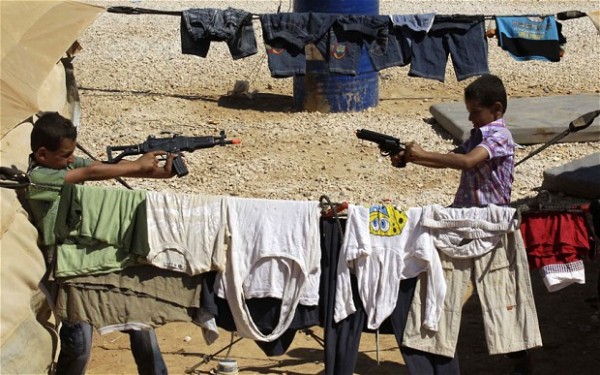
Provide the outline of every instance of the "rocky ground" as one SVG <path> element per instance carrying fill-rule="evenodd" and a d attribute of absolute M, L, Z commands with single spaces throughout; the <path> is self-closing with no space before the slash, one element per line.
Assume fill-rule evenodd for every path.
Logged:
<path fill-rule="evenodd" d="M 127 180 L 135 188 L 164 191 L 230 195 L 291 200 L 315 200 L 325 194 L 333 201 L 367 204 L 388 200 L 403 208 L 434 203 L 451 204 L 460 172 L 449 170 L 433 170 L 411 165 L 403 169 L 394 169 L 374 146 L 357 140 L 353 130 L 364 128 L 396 136 L 403 140 L 415 140 L 430 150 L 444 152 L 454 147 L 454 139 L 432 120 L 428 107 L 439 102 L 461 101 L 463 89 L 470 80 L 458 82 L 449 63 L 445 83 L 407 76 L 408 67 L 389 68 L 379 73 L 379 106 L 361 112 L 343 113 L 306 112 L 293 110 L 293 79 L 275 79 L 270 76 L 259 21 L 253 21 L 260 52 L 253 56 L 233 61 L 225 43 L 212 42 L 207 58 L 181 54 L 179 17 L 167 15 L 127 15 L 104 13 L 84 32 L 79 40 L 83 48 L 74 61 L 82 105 L 80 143 L 96 157 L 106 160 L 106 145 L 140 144 L 147 136 L 166 131 L 198 136 L 217 135 L 224 129 L 229 137 L 242 139 L 240 145 L 199 150 L 186 156 L 189 176 L 167 180 Z M 491 39 L 489 46 L 489 69 L 504 80 L 510 97 L 532 97 L 600 92 L 600 37 L 591 21 L 585 17 L 563 22 L 563 34 L 567 37 L 566 54 L 559 63 L 515 61 Z M 405 14 L 416 13 L 509 15 L 532 14 L 553 14 L 567 10 L 588 11 L 598 7 L 598 2 L 540 0 L 495 2 L 446 0 L 430 1 L 380 1 L 380 14 Z M 544 170 L 590 154 L 600 149 L 600 141 L 583 143 L 564 143 L 553 145 L 516 169 L 512 200 L 518 202 L 534 198 L 542 182 Z M 256 14 L 292 10 L 292 1 L 85 1 L 105 7 L 118 5 L 165 10 L 182 10 L 192 8 L 240 8 Z M 167 360 L 172 373 L 179 373 L 199 360 L 185 353 L 213 353 L 214 347 L 204 347 L 196 327 L 173 324 L 159 329 L 161 344 L 168 351 Z M 596 292 L 587 285 L 567 288 L 568 295 L 578 294 L 577 306 L 561 313 L 582 313 L 551 324 L 574 324 L 573 329 L 584 337 L 595 337 L 586 354 L 577 357 L 577 361 L 589 361 L 590 366 L 598 366 L 599 322 L 592 322 L 584 300 Z M 322 368 L 320 347 L 308 337 L 297 339 L 299 347 L 283 360 L 293 365 L 290 369 L 257 353 L 252 355 L 259 363 L 271 364 L 257 373 L 319 373 Z M 126 337 L 97 338 L 89 373 L 136 372 L 129 353 L 121 360 L 122 368 L 111 367 L 127 346 Z M 389 370 L 374 366 L 374 339 L 365 344 L 363 361 L 357 367 L 358 373 L 397 373 L 401 358 L 391 335 L 382 339 L 382 348 L 389 343 Z M 231 94 L 236 81 L 248 81 L 251 96 Z M 530 145 L 517 150 L 518 161 L 540 145 Z M 183 332 L 195 332 L 194 341 L 182 342 Z M 464 369 L 477 369 L 469 364 L 469 354 L 465 354 Z M 499 373 L 496 368 L 481 367 L 482 373 Z M 581 320 L 590 321 L 583 332 L 578 331 Z M 540 301 L 550 296 L 540 287 Z M 479 356 L 482 363 L 490 358 L 484 354 Z M 552 329 L 542 333 L 551 336 Z"/>

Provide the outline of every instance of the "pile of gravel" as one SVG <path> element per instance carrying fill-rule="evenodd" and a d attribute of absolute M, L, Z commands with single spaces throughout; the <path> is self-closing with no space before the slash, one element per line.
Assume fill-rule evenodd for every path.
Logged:
<path fill-rule="evenodd" d="M 299 112 L 292 109 L 293 84 L 291 79 L 274 79 L 269 74 L 259 20 L 254 21 L 259 51 L 255 56 L 233 61 L 225 43 L 212 42 L 207 58 L 181 54 L 179 17 L 166 15 L 127 15 L 104 13 L 81 36 L 82 51 L 74 61 L 82 102 L 82 127 L 79 141 L 100 159 L 106 159 L 106 145 L 140 144 L 148 135 L 167 130 L 190 135 L 217 135 L 220 130 L 243 141 L 241 145 L 200 150 L 186 156 L 190 174 L 184 178 L 167 180 L 128 180 L 135 188 L 186 193 L 220 194 L 287 200 L 314 200 L 325 194 L 335 201 L 368 204 L 387 200 L 406 207 L 436 203 L 451 204 L 460 172 L 451 170 L 434 170 L 412 165 L 402 169 L 393 169 L 387 159 L 380 156 L 376 147 L 356 140 L 354 130 L 364 128 L 396 136 L 403 140 L 416 140 L 427 149 L 444 152 L 454 148 L 450 135 L 430 120 L 429 106 L 441 101 L 461 101 L 462 91 L 469 81 L 457 82 L 450 62 L 444 83 L 407 76 L 408 67 L 389 68 L 380 72 L 380 105 L 362 112 L 338 113 Z M 563 34 L 567 37 L 566 54 L 559 63 L 515 61 L 490 38 L 489 63 L 491 72 L 503 78 L 511 97 L 541 96 L 600 92 L 600 37 L 591 21 L 585 17 L 563 22 Z M 568 10 L 590 11 L 595 5 L 588 1 L 505 1 L 501 2 L 440 0 L 436 1 L 380 1 L 380 14 L 405 14 L 416 13 L 505 15 L 550 14 Z M 556 144 L 519 166 L 515 174 L 513 197 L 515 201 L 534 197 L 542 181 L 543 170 L 597 152 L 600 142 Z M 275 13 L 280 5 L 282 11 L 293 11 L 288 1 L 87 1 L 102 6 L 130 6 L 163 10 L 182 10 L 192 8 L 238 8 L 254 13 Z M 228 95 L 237 80 L 248 80 L 253 97 Z M 535 145 L 518 149 L 517 160 L 535 149 Z"/>

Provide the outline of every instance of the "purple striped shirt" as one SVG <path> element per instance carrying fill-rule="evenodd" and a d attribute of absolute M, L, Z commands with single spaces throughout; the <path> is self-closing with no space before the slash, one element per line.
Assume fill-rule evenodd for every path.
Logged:
<path fill-rule="evenodd" d="M 506 126 L 503 119 L 500 119 L 481 127 L 472 129 L 470 138 L 458 148 L 459 152 L 467 153 L 479 146 L 484 147 L 488 153 L 489 158 L 470 169 L 462 171 L 460 183 L 455 196 L 453 207 L 467 207 L 486 206 L 490 204 L 503 205 L 508 205 L 510 201 L 514 168 L 514 142 L 510 131 Z"/>

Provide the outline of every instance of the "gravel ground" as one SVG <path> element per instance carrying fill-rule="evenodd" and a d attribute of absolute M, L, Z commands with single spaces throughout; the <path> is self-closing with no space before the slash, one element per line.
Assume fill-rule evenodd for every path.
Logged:
<path fill-rule="evenodd" d="M 187 135 L 217 135 L 222 128 L 231 137 L 241 138 L 242 144 L 234 147 L 206 149 L 187 155 L 189 175 L 183 178 L 164 181 L 129 181 L 136 188 L 296 200 L 314 200 L 325 194 L 333 200 L 367 204 L 388 199 L 404 207 L 435 203 L 450 204 L 458 182 L 458 171 L 427 169 L 412 165 L 404 169 L 393 169 L 374 146 L 359 142 L 353 134 L 354 129 L 365 128 L 396 136 L 405 141 L 416 140 L 426 148 L 442 152 L 453 148 L 453 141 L 447 132 L 430 122 L 429 106 L 441 101 L 461 101 L 462 90 L 470 80 L 458 82 L 449 62 L 445 83 L 407 76 L 408 67 L 396 67 L 380 71 L 380 105 L 367 111 L 335 114 L 293 111 L 293 79 L 272 79 L 267 64 L 259 21 L 254 20 L 259 54 L 236 61 L 232 60 L 225 43 L 212 42 L 207 58 L 180 54 L 179 17 L 166 15 L 127 15 L 104 13 L 80 37 L 83 50 L 75 59 L 76 75 L 81 88 L 82 120 L 81 143 L 97 157 L 105 159 L 105 146 L 141 143 L 148 135 L 171 130 Z M 591 21 L 585 17 L 563 22 L 563 34 L 567 37 L 566 54 L 560 63 L 514 61 L 491 40 L 489 47 L 489 69 L 504 80 L 510 97 L 542 96 L 577 93 L 598 93 L 600 86 L 600 37 Z M 548 14 L 575 9 L 584 11 L 593 9 L 593 3 L 585 1 L 504 1 L 500 3 L 443 0 L 439 1 L 380 1 L 380 14 L 435 12 L 439 14 Z M 516 169 L 513 200 L 534 196 L 541 184 L 543 170 L 598 151 L 599 142 L 557 144 Z M 256 13 L 276 12 L 280 1 L 162 1 L 93 1 L 100 6 L 131 6 L 164 10 L 213 7 L 223 9 L 230 6 Z M 228 96 L 237 80 L 249 81 L 253 98 Z M 517 159 L 525 156 L 537 146 L 528 146 L 518 151 Z M 282 11 L 292 10 L 284 1 Z"/>
<path fill-rule="evenodd" d="M 106 159 L 106 146 L 136 144 L 162 131 L 174 131 L 185 135 L 218 135 L 224 129 L 229 137 L 241 138 L 242 145 L 218 147 L 186 154 L 190 174 L 182 178 L 158 180 L 127 179 L 134 188 L 185 193 L 226 194 L 246 197 L 316 201 L 322 194 L 330 197 L 332 201 L 368 204 L 388 200 L 403 208 L 438 203 L 451 204 L 459 180 L 459 171 L 428 169 L 413 165 L 395 170 L 374 145 L 359 142 L 354 135 L 354 129 L 365 128 L 418 142 L 426 148 L 443 153 L 455 147 L 450 135 L 431 121 L 430 106 L 439 102 L 462 101 L 462 91 L 470 80 L 458 82 L 449 63 L 444 83 L 407 76 L 408 66 L 380 71 L 380 105 L 359 113 L 318 113 L 293 111 L 293 79 L 271 79 L 258 20 L 254 20 L 259 54 L 233 62 L 224 43 L 212 43 L 207 58 L 180 54 L 179 16 L 102 14 L 79 38 L 83 49 L 74 61 L 82 103 L 82 127 L 79 142 L 99 159 Z M 563 34 L 567 37 L 566 54 L 560 63 L 516 62 L 496 45 L 496 40 L 489 41 L 489 70 L 504 79 L 510 98 L 600 92 L 600 35 L 588 17 L 563 22 Z M 571 287 L 561 296 L 550 296 L 541 287 L 540 317 L 556 319 L 549 322 L 543 339 L 551 344 L 541 361 L 549 364 L 542 371 L 568 374 L 571 364 L 563 360 L 584 353 L 573 373 L 591 373 L 598 362 L 589 354 L 598 346 L 597 325 L 584 331 L 574 326 L 590 319 L 582 300 L 589 295 L 586 290 Z M 597 1 L 380 1 L 380 14 L 438 13 L 439 14 L 553 14 L 566 10 L 589 10 L 599 8 Z M 599 151 L 600 142 L 555 144 L 517 168 L 512 195 L 515 202 L 535 197 L 543 179 L 543 170 Z M 322 370 L 320 346 L 298 339 L 298 346 L 279 362 L 273 360 L 261 367 L 264 356 L 241 342 L 234 353 L 241 366 L 257 366 L 255 373 L 317 373 Z M 189 8 L 226 8 L 229 6 L 257 13 L 274 13 L 281 4 L 281 11 L 293 11 L 288 1 L 86 1 L 100 6 L 134 6 L 159 10 L 183 10 Z M 185 352 L 214 352 L 216 349 L 196 346 L 201 339 L 194 335 L 194 326 L 170 324 L 158 330 L 171 373 L 180 373 L 199 358 Z M 124 339 L 97 335 L 89 373 L 136 372 Z M 382 338 L 382 348 L 389 346 L 389 357 L 384 357 L 382 366 L 375 365 L 373 340 L 366 338 L 357 367 L 359 373 L 404 373 L 398 368 L 399 357 L 393 336 Z M 500 358 L 490 363 L 482 340 L 464 343 L 471 346 L 462 361 L 466 373 L 506 374 L 509 365 Z M 229 95 L 237 80 L 248 80 L 253 97 Z M 189 349 L 180 341 L 184 333 L 198 338 Z M 528 146 L 517 150 L 517 161 L 539 146 Z M 546 306 L 544 298 L 554 297 Z"/>

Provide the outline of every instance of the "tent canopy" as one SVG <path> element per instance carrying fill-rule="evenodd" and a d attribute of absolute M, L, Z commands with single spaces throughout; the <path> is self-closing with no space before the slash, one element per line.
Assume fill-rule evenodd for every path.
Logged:
<path fill-rule="evenodd" d="M 72 1 L 0 1 L 1 31 L 1 83 L 0 87 L 1 97 L 1 112 L 0 135 L 2 137 L 17 125 L 38 111 L 38 90 L 55 65 L 84 29 L 90 25 L 105 8 Z"/>

